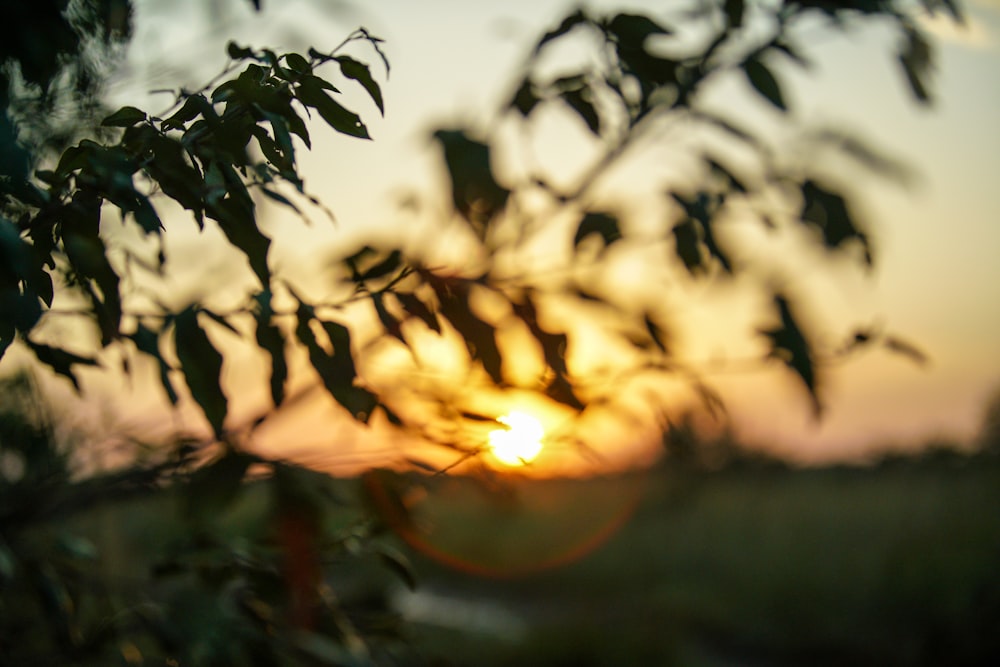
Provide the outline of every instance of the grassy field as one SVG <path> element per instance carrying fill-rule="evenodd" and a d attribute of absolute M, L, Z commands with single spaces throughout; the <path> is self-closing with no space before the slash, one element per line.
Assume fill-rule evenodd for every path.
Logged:
<path fill-rule="evenodd" d="M 486 627 L 473 632 L 439 622 L 414 634 L 424 653 L 448 656 L 442 664 L 465 665 L 987 665 L 1000 663 L 1000 465 L 951 460 L 861 469 L 790 470 L 753 468 L 712 473 L 658 471 L 644 480 L 629 477 L 592 483 L 545 482 L 514 489 L 523 499 L 524 523 L 530 523 L 530 506 L 543 496 L 557 497 L 579 517 L 601 517 L 602 508 L 614 507 L 642 486 L 644 495 L 626 524 L 606 543 L 572 564 L 522 577 L 490 578 L 458 573 L 428 557 L 417 560 L 423 586 L 450 599 L 478 601 L 471 609 L 492 609 L 522 623 L 518 636 L 491 636 Z M 488 514 L 472 521 L 466 509 L 447 529 L 479 543 L 483 552 L 511 550 L 511 544 L 530 545 Z M 544 533 L 550 522 L 538 518 L 524 530 Z"/>
<path fill-rule="evenodd" d="M 420 586 L 411 594 L 385 571 L 348 569 L 332 586 L 346 600 L 383 588 L 408 623 L 408 647 L 387 664 L 486 667 L 505 665 L 574 666 L 667 665 L 1000 665 L 1000 461 L 997 457 L 968 459 L 947 457 L 869 468 L 792 470 L 777 466 L 732 466 L 713 473 L 689 467 L 665 467 L 643 474 L 585 481 L 508 479 L 488 488 L 463 477 L 419 481 L 409 553 Z M 103 508 L 72 519 L 70 531 L 93 539 L 109 582 L 143 581 L 152 565 L 177 546 L 179 498 L 164 495 Z M 211 524 L 221 541 L 236 540 L 262 517 L 267 498 L 251 491 L 241 503 Z M 326 518 L 334 529 L 350 525 L 359 512 L 346 505 Z M 337 493 L 349 495 L 359 488 L 355 479 L 329 482 Z"/>

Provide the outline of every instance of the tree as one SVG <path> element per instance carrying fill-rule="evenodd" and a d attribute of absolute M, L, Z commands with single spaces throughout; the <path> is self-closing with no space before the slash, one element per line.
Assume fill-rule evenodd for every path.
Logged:
<path fill-rule="evenodd" d="M 6 571 L 36 570 L 42 607 L 65 655 L 82 660 L 140 633 L 142 650 L 216 664 L 317 662 L 325 665 L 373 657 L 361 643 L 366 631 L 334 599 L 323 596 L 323 548 L 380 557 L 405 574 L 405 561 L 371 536 L 374 523 L 347 537 L 323 533 L 323 486 L 295 465 L 254 455 L 241 440 L 245 429 L 228 419 L 231 392 L 220 381 L 225 355 L 215 338 L 228 332 L 258 348 L 270 358 L 269 388 L 275 411 L 285 404 L 292 351 L 302 350 L 323 389 L 358 421 L 367 422 L 378 412 L 398 427 L 423 433 L 416 418 L 381 395 L 359 372 L 359 326 L 341 315 L 347 305 L 370 310 L 384 344 L 416 349 L 422 335 L 454 332 L 462 339 L 471 368 L 469 380 L 480 387 L 530 389 L 580 414 L 615 406 L 619 385 L 600 391 L 572 361 L 577 332 L 551 312 L 570 303 L 629 349 L 629 366 L 614 370 L 616 383 L 642 375 L 682 377 L 714 408 L 720 403 L 697 369 L 679 358 L 672 343 L 669 306 L 629 305 L 585 276 L 607 266 L 633 233 L 603 189 L 638 147 L 668 149 L 690 161 L 693 173 L 685 185 L 665 183 L 664 203 L 670 212 L 646 242 L 662 243 L 672 253 L 662 258 L 673 280 L 747 280 L 769 295 L 759 335 L 767 358 L 788 366 L 820 414 L 824 364 L 875 343 L 918 359 L 921 353 L 895 336 L 863 326 L 833 350 L 818 347 L 786 285 L 793 275 L 775 285 L 770 263 L 743 255 L 733 225 L 807 237 L 823 252 L 849 254 L 863 267 L 873 266 L 876 254 L 846 186 L 813 164 L 792 161 L 781 140 L 740 114 L 724 115 L 702 101 L 717 81 L 738 79 L 787 128 L 795 127 L 776 62 L 806 67 L 809 57 L 795 35 L 800 22 L 816 18 L 845 30 L 855 21 L 885 21 L 900 32 L 899 58 L 909 89 L 920 104 L 930 101 L 931 47 L 914 17 L 920 11 L 961 14 L 950 0 L 825 2 L 724 0 L 686 9 L 668 20 L 640 14 L 575 11 L 539 39 L 501 120 L 531 140 L 531 120 L 546 113 L 573 119 L 597 156 L 582 172 L 567 178 L 526 161 L 506 175 L 496 168 L 498 145 L 483 128 L 443 128 L 435 133 L 448 178 L 450 205 L 464 229 L 453 233 L 478 259 L 463 266 L 432 266 L 391 245 L 352 251 L 339 262 L 352 293 L 339 302 L 317 302 L 276 272 L 269 258 L 273 241 L 259 226 L 257 200 L 263 197 L 297 213 L 321 203 L 309 193 L 297 168 L 296 151 L 311 147 L 311 115 L 351 139 L 369 138 L 363 118 L 342 104 L 341 88 L 355 85 L 383 112 L 382 85 L 370 66 L 347 49 L 360 43 L 389 70 L 378 39 L 360 28 L 332 50 L 281 54 L 230 43 L 226 71 L 198 91 L 179 91 L 170 109 L 154 114 L 128 105 L 102 118 L 100 132 L 65 148 L 46 135 L 30 149 L 14 144 L 20 117 L 9 94 L 4 107 L 5 177 L 0 186 L 0 357 L 16 343 L 79 389 L 77 367 L 97 365 L 111 354 L 146 357 L 158 367 L 163 390 L 172 403 L 189 393 L 212 430 L 210 439 L 166 448 L 155 461 L 77 487 L 63 474 L 70 498 L 96 498 L 128 489 L 178 485 L 192 499 L 193 515 L 221 512 L 247 491 L 244 481 L 253 470 L 268 476 L 282 549 L 274 550 L 261 535 L 248 556 L 194 521 L 192 544 L 210 563 L 170 562 L 169 567 L 204 574 L 203 586 L 240 607 L 237 616 L 215 627 L 226 640 L 177 638 L 166 623 L 132 609 L 129 624 L 83 629 L 82 592 L 68 585 L 75 574 L 22 547 L 21 533 L 41 520 L 29 499 L 4 518 L 0 558 Z M 243 256 L 257 286 L 237 308 L 216 309 L 207 294 L 177 310 L 149 300 L 140 289 L 168 266 L 163 244 L 169 207 L 186 209 L 199 227 L 214 224 Z M 92 3 L 99 20 L 74 26 L 61 11 L 46 15 L 64 38 L 59 49 L 73 53 L 87 33 L 108 44 L 127 36 L 128 2 Z M 835 150 L 874 172 L 894 174 L 896 164 L 849 134 L 823 129 L 803 134 L 813 147 Z M 565 255 L 551 250 L 555 271 L 543 275 L 518 262 L 558 218 L 571 219 Z M 59 59 L 37 64 L 28 49 L 2 54 L 19 65 L 23 81 L 40 87 L 42 103 L 56 83 Z M 52 338 L 44 324 L 56 316 L 82 319 L 96 334 L 95 350 Z M 516 331 L 534 341 L 535 372 L 511 378 L 506 338 Z M 138 246 L 109 250 L 106 226 L 117 216 L 155 251 L 150 262 Z M 579 40 L 589 54 L 552 76 L 544 59 L 569 40 Z M 459 432 L 435 435 L 462 460 L 480 455 L 486 445 Z M 475 424 L 495 418 L 441 401 L 437 406 L 444 419 Z M 44 489 L 20 483 L 2 487 L 37 499 Z M 668 130 L 679 127 L 691 138 L 679 146 Z M 48 159 L 43 145 L 56 146 L 57 158 Z"/>

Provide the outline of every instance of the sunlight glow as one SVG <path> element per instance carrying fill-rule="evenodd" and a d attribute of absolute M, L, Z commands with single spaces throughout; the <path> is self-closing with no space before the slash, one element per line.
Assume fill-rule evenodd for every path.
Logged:
<path fill-rule="evenodd" d="M 494 430 L 489 435 L 489 442 L 493 456 L 502 463 L 509 466 L 520 466 L 532 461 L 540 452 L 543 446 L 541 441 L 544 434 L 544 428 L 539 420 L 528 414 L 515 411 L 496 419 L 509 428 Z"/>

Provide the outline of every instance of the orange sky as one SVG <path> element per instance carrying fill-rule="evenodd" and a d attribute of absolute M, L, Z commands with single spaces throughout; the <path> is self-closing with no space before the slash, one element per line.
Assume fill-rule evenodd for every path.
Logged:
<path fill-rule="evenodd" d="M 871 353 L 831 372 L 826 390 L 828 412 L 820 423 L 813 422 L 804 393 L 779 368 L 751 373 L 726 369 L 725 359 L 743 357 L 752 347 L 753 313 L 734 293 L 697 287 L 681 314 L 693 334 L 685 338 L 690 359 L 720 367 L 705 376 L 722 392 L 734 421 L 746 435 L 769 449 L 803 461 L 838 460 L 862 455 L 872 444 L 903 443 L 940 434 L 970 438 L 981 420 L 984 401 L 1000 384 L 1000 204 L 995 185 L 1000 168 L 1000 135 L 995 119 L 1000 100 L 1000 2 L 969 2 L 970 27 L 965 33 L 931 25 L 942 38 L 936 83 L 939 103 L 930 111 L 912 105 L 891 52 L 893 42 L 877 28 L 856 31 L 846 38 L 820 30 L 808 34 L 818 68 L 805 76 L 781 69 L 793 114 L 816 121 L 841 122 L 917 169 L 918 176 L 907 189 L 871 182 L 860 185 L 879 251 L 878 271 L 870 278 L 831 269 L 803 273 L 810 290 L 823 305 L 830 336 L 846 334 L 852 324 L 882 323 L 925 349 L 933 361 L 922 368 L 883 353 Z M 401 228 L 400 193 L 441 193 L 441 179 L 427 131 L 438 125 L 483 123 L 507 95 L 529 43 L 567 8 L 563 2 L 511 0 L 503 3 L 383 1 L 345 12 L 320 10 L 305 0 L 298 2 L 265 2 L 265 12 L 256 16 L 239 1 L 216 3 L 216 16 L 203 9 L 205 21 L 172 22 L 171 11 L 197 17 L 196 2 L 151 14 L 138 2 L 137 31 L 124 68 L 109 89 L 114 101 L 156 108 L 159 102 L 142 94 L 145 90 L 201 81 L 215 69 L 228 39 L 280 49 L 331 46 L 360 22 L 385 40 L 393 70 L 384 88 L 387 110 L 384 120 L 372 109 L 360 108 L 376 141 L 359 143 L 316 130 L 313 153 L 299 152 L 308 186 L 335 210 L 338 227 L 318 220 L 309 232 L 298 222 L 268 219 L 264 223 L 286 231 L 272 261 L 280 268 L 307 273 L 322 262 L 313 250 L 328 242 L 344 247 L 379 235 L 410 244 L 429 230 L 416 224 Z M 362 463 L 397 453 L 396 440 L 366 437 L 364 430 L 343 424 L 334 406 L 310 407 L 279 421 L 260 441 L 274 445 L 291 441 L 318 459 Z M 652 410 L 637 408 L 642 427 L 600 418 L 587 426 L 588 443 L 619 462 L 651 451 Z M 569 169 L 586 155 L 557 135 L 548 146 L 561 155 L 550 164 Z M 127 416 L 162 409 L 162 401 L 146 397 L 122 408 Z M 229 381 L 238 385 L 257 368 L 252 360 L 228 366 Z M 434 250 L 445 260 L 460 260 L 463 250 L 439 242 Z M 205 241 L 183 230 L 175 236 L 176 248 Z M 554 426 L 565 414 L 538 408 L 541 417 Z M 176 278 L 177 291 L 194 286 L 201 277 Z M 718 103 L 747 100 L 723 89 Z M 651 14 L 673 2 L 643 3 Z M 640 202 L 633 209 L 638 219 L 652 214 Z M 573 456 L 554 449 L 541 457 Z M 619 275 L 624 284 L 647 277 Z"/>

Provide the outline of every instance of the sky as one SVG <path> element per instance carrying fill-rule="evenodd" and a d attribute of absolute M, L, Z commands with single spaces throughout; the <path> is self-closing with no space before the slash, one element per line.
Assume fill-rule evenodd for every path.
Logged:
<path fill-rule="evenodd" d="M 696 287 L 680 312 L 692 331 L 685 351 L 708 368 L 704 376 L 721 393 L 738 432 L 767 450 L 806 463 L 859 459 L 879 447 L 904 447 L 936 437 L 970 440 L 982 421 L 985 402 L 1000 386 L 1000 203 L 995 178 L 1000 171 L 1000 2 L 977 0 L 966 3 L 968 26 L 959 30 L 941 21 L 925 25 L 940 40 L 935 80 L 936 104 L 929 109 L 912 103 L 893 54 L 894 39 L 876 26 L 839 35 L 816 26 L 804 36 L 816 69 L 806 73 L 778 68 L 795 117 L 852 129 L 910 167 L 916 175 L 903 187 L 860 176 L 856 179 L 878 252 L 877 270 L 869 276 L 832 264 L 805 277 L 828 336 L 847 334 L 852 326 L 877 323 L 923 349 L 931 361 L 922 367 L 896 355 L 873 351 L 830 371 L 824 391 L 827 409 L 821 421 L 814 420 L 804 393 L 779 366 L 751 372 L 724 363 L 752 348 L 728 345 L 726 338 L 747 339 L 748 311 L 738 289 Z M 198 84 L 220 68 L 226 40 L 291 49 L 332 47 L 360 23 L 382 39 L 392 67 L 387 80 L 377 65 L 387 105 L 384 118 L 355 98 L 375 140 L 361 143 L 316 130 L 313 152 L 299 151 L 307 186 L 332 207 L 337 225 L 265 219 L 288 240 L 272 259 L 289 270 L 316 271 L 327 254 L 314 252 L 329 243 L 340 247 L 380 238 L 412 243 L 429 232 L 425 223 L 409 221 L 399 204 L 410 192 L 433 206 L 441 203 L 442 177 L 428 133 L 440 126 L 486 126 L 513 89 L 520 66 L 538 34 L 556 24 L 571 5 L 551 0 L 487 3 L 450 0 L 326 3 L 315 0 L 266 1 L 260 15 L 239 0 L 169 3 L 137 0 L 136 35 L 108 89 L 110 102 L 155 108 L 166 100 L 148 90 Z M 398 455 L 394 440 L 344 423 L 334 406 L 309 404 L 260 436 L 263 447 L 295 437 L 296 451 L 325 461 L 332 446 L 346 466 Z M 608 422 L 593 425 L 592 434 L 613 461 L 646 459 L 655 452 L 650 415 L 641 428 Z M 572 171 L 588 154 L 574 148 L 572 132 L 556 131 L 546 146 L 557 154 L 550 165 Z M 749 96 L 723 87 L 716 102 L 723 105 L 745 104 L 749 119 L 762 113 Z M 651 170 L 670 169 L 642 155 L 621 184 L 624 192 Z M 162 409 L 162 400 L 145 398 L 120 408 L 125 414 Z M 228 371 L 232 385 L 261 368 L 250 361 Z M 659 17 L 676 2 L 642 2 L 645 11 Z M 179 249 L 204 241 L 190 230 L 176 234 Z M 454 262 L 462 248 L 438 242 L 437 251 Z M 181 293 L 202 278 L 196 272 L 175 284 Z M 566 415 L 536 406 L 554 424 Z M 590 6 L 627 7 L 628 3 L 600 2 Z M 636 203 L 637 218 L 653 215 Z M 361 48 L 357 57 L 374 58 Z"/>

